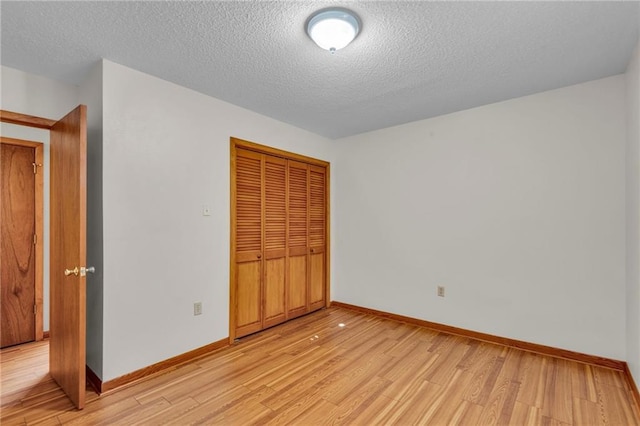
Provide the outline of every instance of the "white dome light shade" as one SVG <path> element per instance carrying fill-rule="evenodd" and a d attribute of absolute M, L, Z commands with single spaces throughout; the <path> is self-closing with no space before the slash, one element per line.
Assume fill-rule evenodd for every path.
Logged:
<path fill-rule="evenodd" d="M 355 14 L 349 11 L 342 9 L 335 9 L 331 10 L 325 10 L 318 12 L 310 18 L 307 24 L 307 32 L 310 38 L 320 47 L 333 53 L 337 50 L 344 48 L 357 36 L 360 29 L 360 25 L 359 20 Z"/>

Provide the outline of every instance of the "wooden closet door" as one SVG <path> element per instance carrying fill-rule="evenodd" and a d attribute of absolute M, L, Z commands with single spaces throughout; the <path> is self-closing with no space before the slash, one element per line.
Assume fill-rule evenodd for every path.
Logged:
<path fill-rule="evenodd" d="M 307 268 L 308 240 L 308 192 L 309 188 L 308 165 L 304 163 L 288 160 L 288 205 L 289 209 L 288 220 L 288 280 L 287 305 L 289 318 L 301 315 L 309 311 L 308 302 L 308 272 Z"/>
<path fill-rule="evenodd" d="M 235 190 L 236 210 L 235 233 L 236 250 L 235 257 L 236 264 L 234 281 L 235 285 L 235 315 L 236 337 L 241 337 L 262 329 L 262 264 L 263 202 L 263 166 L 262 155 L 254 152 L 241 149 L 237 149 L 236 156 L 236 167 Z"/>
<path fill-rule="evenodd" d="M 326 264 L 326 168 L 311 165 L 309 168 L 309 245 L 310 249 L 309 258 L 309 289 L 310 309 L 311 311 L 319 309 L 325 306 L 326 282 L 325 276 Z"/>
<path fill-rule="evenodd" d="M 286 272 L 287 222 L 286 218 L 287 212 L 287 201 L 286 192 L 287 172 L 286 159 L 265 155 L 264 189 L 265 193 L 264 262 L 264 292 L 263 329 L 286 321 Z"/>

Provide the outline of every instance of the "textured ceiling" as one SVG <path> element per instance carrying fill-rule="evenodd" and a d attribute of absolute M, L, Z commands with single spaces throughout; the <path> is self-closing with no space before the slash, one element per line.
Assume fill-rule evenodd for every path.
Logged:
<path fill-rule="evenodd" d="M 342 137 L 608 76 L 624 72 L 638 37 L 639 10 L 637 2 L 478 2 L 371 1 L 343 2 L 280 1 L 66 2 L 1 1 L 1 65 L 79 85 L 87 72 L 101 57 L 131 67 L 330 138 Z M 364 23 L 361 33 L 351 45 L 333 55 L 320 49 L 305 35 L 304 22 L 314 11 L 332 5 L 347 7 L 358 13 Z"/>

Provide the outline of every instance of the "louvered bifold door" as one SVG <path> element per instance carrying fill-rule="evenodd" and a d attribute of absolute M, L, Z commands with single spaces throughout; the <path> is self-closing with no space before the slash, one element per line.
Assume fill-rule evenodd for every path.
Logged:
<path fill-rule="evenodd" d="M 319 309 L 325 306 L 326 282 L 325 272 L 326 266 L 326 168 L 310 165 L 309 170 L 309 279 L 309 289 L 310 309 L 311 311 Z"/>
<path fill-rule="evenodd" d="M 264 328 L 286 321 L 286 255 L 287 239 L 286 228 L 287 224 L 286 217 L 287 212 L 286 183 L 287 168 L 285 159 L 265 155 L 265 207 L 264 248 L 265 257 L 264 264 Z"/>
<path fill-rule="evenodd" d="M 287 300 L 288 317 L 291 318 L 308 312 L 308 272 L 307 268 L 308 234 L 308 164 L 288 160 L 288 167 L 288 267 Z"/>
<path fill-rule="evenodd" d="M 262 235 L 263 231 L 262 198 L 263 163 L 261 154 L 237 148 L 236 157 L 235 199 L 236 205 L 235 238 L 235 258 L 236 266 L 234 279 L 236 288 L 235 313 L 236 337 L 241 337 L 262 329 Z"/>

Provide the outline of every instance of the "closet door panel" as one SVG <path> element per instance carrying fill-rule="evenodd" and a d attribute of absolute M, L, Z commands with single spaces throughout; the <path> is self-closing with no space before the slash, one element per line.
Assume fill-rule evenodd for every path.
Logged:
<path fill-rule="evenodd" d="M 310 310 L 315 310 L 325 306 L 326 282 L 325 270 L 326 242 L 326 169 L 321 167 L 313 166 L 309 166 L 309 261 L 310 265 L 309 278 L 310 300 Z"/>
<path fill-rule="evenodd" d="M 297 316 L 308 312 L 308 271 L 307 267 L 308 245 L 308 193 L 309 189 L 308 172 L 308 164 L 288 160 L 288 261 L 289 265 L 288 276 L 288 317 Z"/>
<path fill-rule="evenodd" d="M 285 159 L 265 155 L 265 177 L 264 181 L 265 203 L 265 218 L 264 239 L 265 261 L 264 290 L 264 328 L 286 321 L 286 257 L 287 235 L 286 230 L 287 224 L 286 217 L 287 213 L 286 182 L 287 167 Z"/>
<path fill-rule="evenodd" d="M 262 156 L 254 152 L 238 149 L 236 156 L 236 188 L 235 255 L 236 266 L 235 277 L 235 313 L 236 337 L 241 337 L 262 329 L 262 226 Z"/>
<path fill-rule="evenodd" d="M 286 258 L 283 257 L 278 259 L 265 261 L 265 286 L 264 327 L 266 328 L 285 321 L 286 317 L 285 304 L 285 292 Z"/>
<path fill-rule="evenodd" d="M 234 338 L 243 337 L 326 306 L 328 280 L 327 201 L 328 180 L 327 171 L 322 162 L 296 155 L 232 138 L 232 233 L 232 250 L 230 335 Z"/>
<path fill-rule="evenodd" d="M 295 256 L 293 257 L 289 257 L 289 280 L 288 299 L 289 317 L 293 317 L 307 313 L 307 290 L 306 286 L 307 276 L 307 261 L 306 256 Z"/>
<path fill-rule="evenodd" d="M 261 269 L 260 262 L 238 263 L 236 270 L 238 287 L 236 291 L 237 297 L 236 322 L 236 336 L 239 337 L 258 331 L 262 329 L 261 312 L 261 292 L 260 283 Z"/>
<path fill-rule="evenodd" d="M 320 309 L 325 306 L 325 252 L 318 253 L 314 252 L 311 253 L 309 258 L 310 268 L 310 310 L 315 310 Z"/>

